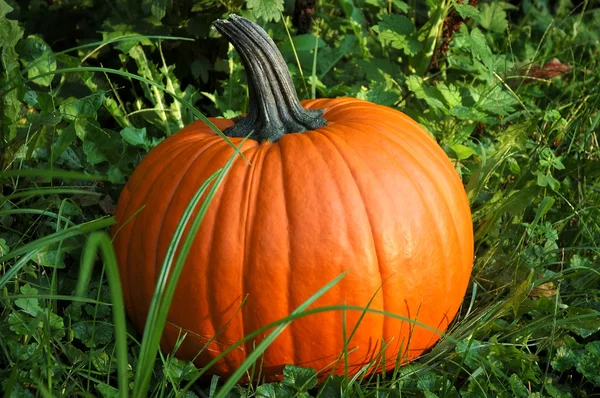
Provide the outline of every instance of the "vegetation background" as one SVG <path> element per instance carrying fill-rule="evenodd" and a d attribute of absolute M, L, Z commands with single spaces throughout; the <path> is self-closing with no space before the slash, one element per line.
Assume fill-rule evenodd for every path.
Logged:
<path fill-rule="evenodd" d="M 540 0 L 519 1 L 385 0 L 290 1 L 273 0 L 0 0 L 0 270 L 0 385 L 4 397 L 71 396 L 151 396 L 366 397 L 585 397 L 600 396 L 600 152 L 598 138 L 600 115 L 600 10 L 598 1 Z M 419 360 L 382 375 L 331 378 L 317 387 L 313 370 L 288 366 L 284 382 L 239 386 L 202 375 L 211 373 L 163 353 L 156 357 L 156 344 L 125 325 L 107 232 L 120 190 L 140 159 L 161 140 L 202 115 L 232 117 L 245 111 L 247 95 L 244 74 L 235 51 L 210 28 L 212 21 L 234 12 L 260 22 L 276 41 L 288 63 L 301 98 L 353 96 L 400 109 L 420 122 L 443 146 L 463 178 L 472 205 L 477 259 L 464 305 L 447 338 Z"/>

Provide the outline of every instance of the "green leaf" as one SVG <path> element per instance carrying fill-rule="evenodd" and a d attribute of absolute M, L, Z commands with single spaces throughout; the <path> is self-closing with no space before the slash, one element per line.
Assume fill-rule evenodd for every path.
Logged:
<path fill-rule="evenodd" d="M 19 67 L 17 51 L 15 51 L 15 47 L 23 35 L 24 29 L 20 27 L 18 21 L 6 19 L 6 15 L 12 12 L 13 8 L 8 5 L 4 0 L 0 0 L 0 40 L 1 58 L 5 76 L 11 76 L 15 70 Z"/>
<path fill-rule="evenodd" d="M 284 376 L 282 383 L 289 386 L 295 387 L 301 391 L 305 391 L 310 389 L 316 386 L 317 382 L 317 374 L 315 370 L 311 368 L 305 368 L 292 365 L 286 365 L 283 370 Z"/>
<path fill-rule="evenodd" d="M 547 214 L 550 209 L 551 209 L 555 202 L 555 198 L 553 197 L 548 197 L 548 196 L 543 198 L 543 199 L 538 206 L 535 217 L 531 224 L 531 226 L 535 226 L 543 216 Z"/>
<path fill-rule="evenodd" d="M 28 67 L 27 74 L 28 78 L 33 78 L 39 75 L 55 71 L 56 69 L 56 59 L 50 47 L 45 43 L 43 39 L 35 35 L 31 35 L 24 40 L 20 40 L 17 50 L 24 65 Z M 37 84 L 44 86 L 49 86 L 55 76 L 53 75 L 43 77 L 32 80 Z"/>
<path fill-rule="evenodd" d="M 119 390 L 116 388 L 109 385 L 105 383 L 98 383 L 95 388 L 99 391 L 103 398 L 115 398 L 120 397 Z"/>
<path fill-rule="evenodd" d="M 58 131 L 58 139 L 54 142 L 53 147 L 53 151 L 55 159 L 56 158 L 60 157 L 65 150 L 70 147 L 73 142 L 77 139 L 77 136 L 73 122 L 67 126 L 67 127 L 63 129 Z"/>
<path fill-rule="evenodd" d="M 553 190 L 557 191 L 560 186 L 560 182 L 553 177 L 550 173 L 545 173 L 539 170 L 533 173 L 537 175 L 537 184 L 541 187 L 545 187 L 550 186 Z"/>
<path fill-rule="evenodd" d="M 480 5 L 480 19 L 479 21 L 482 27 L 489 31 L 497 33 L 501 33 L 505 31 L 508 25 L 507 16 L 506 12 L 503 5 L 504 3 L 495 1 L 491 3 L 484 3 Z"/>
<path fill-rule="evenodd" d="M 142 7 L 144 11 L 151 14 L 155 19 L 161 20 L 166 15 L 167 9 L 171 9 L 173 0 L 142 0 Z"/>
<path fill-rule="evenodd" d="M 411 91 L 415 94 L 417 98 L 425 100 L 427 104 L 435 108 L 447 111 L 447 109 L 442 100 L 443 98 L 441 94 L 438 90 L 433 87 L 427 85 L 420 76 L 415 75 L 411 75 L 406 79 L 406 83 L 410 91 Z"/>
<path fill-rule="evenodd" d="M 481 22 L 482 19 L 479 10 L 475 7 L 471 5 L 467 4 L 457 4 L 456 6 L 455 4 L 455 9 L 458 13 L 463 19 L 471 18 L 477 22 Z"/>
<path fill-rule="evenodd" d="M 341 398 L 345 396 L 343 393 L 344 389 L 343 386 L 344 382 L 344 378 L 339 375 L 333 375 L 326 380 L 325 385 L 321 389 L 319 393 L 320 398 Z"/>
<path fill-rule="evenodd" d="M 108 160 L 112 163 L 117 163 L 120 151 L 119 144 L 119 140 L 114 138 L 114 133 L 106 130 L 102 129 L 97 121 L 89 117 L 78 117 L 75 121 L 74 125 L 77 136 L 83 141 L 83 150 L 87 160 L 92 166 Z"/>
<path fill-rule="evenodd" d="M 163 367 L 164 374 L 172 381 L 175 383 L 179 383 L 185 380 L 192 380 L 199 372 L 192 362 L 187 361 L 183 361 L 173 357 L 169 357 Z"/>
<path fill-rule="evenodd" d="M 123 184 L 126 182 L 125 175 L 116 165 L 110 165 L 107 173 L 108 179 L 111 183 L 116 184 Z"/>
<path fill-rule="evenodd" d="M 29 298 L 20 298 L 15 300 L 15 305 L 21 309 L 25 313 L 34 317 L 38 315 L 42 309 L 39 305 L 38 299 L 33 297 Z M 28 284 L 24 284 L 20 289 L 21 294 L 29 296 L 34 296 L 38 294 L 38 290 L 32 287 Z"/>
<path fill-rule="evenodd" d="M 565 346 L 560 346 L 556 351 L 553 356 L 551 363 L 552 368 L 559 372 L 563 372 L 573 367 L 577 364 L 579 360 L 579 356 L 575 352 L 569 348 Z"/>
<path fill-rule="evenodd" d="M 374 30 L 379 33 L 379 38 L 384 44 L 388 44 L 394 48 L 403 50 L 408 55 L 414 55 L 422 50 L 422 46 L 415 36 L 415 27 L 412 21 L 405 16 L 396 14 L 385 14 L 378 25 L 374 27 Z"/>
<path fill-rule="evenodd" d="M 58 269 L 62 269 L 66 267 L 63 259 L 64 255 L 64 251 L 51 250 L 47 247 L 44 251 L 40 251 L 31 259 L 36 263 L 41 266 L 57 268 Z"/>
<path fill-rule="evenodd" d="M 466 159 L 475 154 L 475 151 L 471 148 L 462 144 L 455 144 L 449 147 L 454 151 L 456 155 L 458 160 L 462 160 Z"/>
<path fill-rule="evenodd" d="M 113 325 L 103 322 L 95 322 L 89 321 L 84 321 L 73 324 L 72 329 L 74 337 L 80 340 L 85 345 L 90 348 L 93 348 L 97 346 L 106 344 L 112 340 L 114 333 L 114 329 Z"/>
<path fill-rule="evenodd" d="M 302 397 L 302 393 L 299 394 L 291 388 L 287 386 L 276 383 L 261 384 L 256 390 L 256 398 L 289 398 Z"/>
<path fill-rule="evenodd" d="M 462 97 L 459 91 L 458 87 L 451 84 L 447 85 L 441 82 L 435 85 L 436 89 L 441 93 L 446 103 L 450 109 L 454 108 L 454 107 L 462 105 Z"/>
<path fill-rule="evenodd" d="M 69 99 L 62 103 L 59 108 L 61 112 L 67 120 L 74 120 L 78 117 L 82 116 L 96 118 L 96 113 L 102 104 L 105 92 L 100 90 L 92 94 L 80 99 Z"/>
<path fill-rule="evenodd" d="M 19 57 L 15 47 L 23 35 L 24 31 L 19 25 L 17 21 L 7 19 L 6 15 L 14 10 L 4 0 L 0 0 L 0 83 L 16 82 L 22 80 L 18 73 L 19 71 Z M 2 131 L 5 139 L 11 140 L 16 137 L 18 123 L 21 113 L 21 105 L 18 90 L 13 90 L 8 92 L 3 92 L 0 96 L 0 107 L 1 111 L 0 126 L 6 131 Z M 2 160 L 0 157 L 0 164 Z"/>
<path fill-rule="evenodd" d="M 600 387 L 600 339 L 586 344 L 585 349 L 576 366 L 577 371 L 584 375 L 587 379 L 597 387 Z"/>
<path fill-rule="evenodd" d="M 486 75 L 485 77 L 487 81 L 492 82 L 493 80 L 493 74 L 495 62 L 495 58 L 487 42 L 485 35 L 479 29 L 475 28 L 469 34 L 466 27 L 463 25 L 459 31 L 454 35 L 454 41 L 457 47 L 469 51 L 472 55 L 473 59 L 480 61 L 485 67 L 486 71 Z"/>
<path fill-rule="evenodd" d="M 363 99 L 367 101 L 387 106 L 391 106 L 400 100 L 401 93 L 399 89 L 391 83 L 391 79 L 388 75 L 384 81 L 374 82 L 369 89 L 362 87 L 360 92 L 356 93 L 356 98 Z"/>
<path fill-rule="evenodd" d="M 116 369 L 116 361 L 114 357 L 109 356 L 105 350 L 101 349 L 101 350 L 92 351 L 91 358 L 91 363 L 97 370 L 106 374 L 111 373 Z"/>
<path fill-rule="evenodd" d="M 529 392 L 527 388 L 517 374 L 513 373 L 510 377 L 508 381 L 514 397 L 522 398 L 526 398 L 530 396 Z"/>
<path fill-rule="evenodd" d="M 581 337 L 586 338 L 599 331 L 600 331 L 600 312 L 590 308 L 571 307 L 568 311 L 568 316 L 569 322 L 566 326 L 566 328 Z"/>
<path fill-rule="evenodd" d="M 137 128 L 132 126 L 129 126 L 121 130 L 120 134 L 124 141 L 131 145 L 136 146 L 142 147 L 148 151 L 152 145 L 151 141 L 148 140 L 145 127 L 141 128 Z"/>
<path fill-rule="evenodd" d="M 264 20 L 267 22 L 272 21 L 279 22 L 282 13 L 284 9 L 284 0 L 247 0 L 246 2 L 248 9 L 251 9 L 256 17 Z"/>
<path fill-rule="evenodd" d="M 8 321 L 9 329 L 18 335 L 24 336 L 32 334 L 35 330 L 35 326 L 31 322 L 31 318 L 21 313 L 17 312 L 11 312 L 8 317 Z"/>
<path fill-rule="evenodd" d="M 36 92 L 32 90 L 28 91 L 24 94 L 23 99 L 29 106 L 33 107 L 37 105 L 38 101 L 37 97 L 38 97 Z"/>

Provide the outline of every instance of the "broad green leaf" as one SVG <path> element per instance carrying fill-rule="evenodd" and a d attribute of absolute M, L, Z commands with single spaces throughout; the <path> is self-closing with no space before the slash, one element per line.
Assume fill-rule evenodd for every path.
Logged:
<path fill-rule="evenodd" d="M 34 107 L 37 105 L 38 101 L 37 96 L 38 98 L 37 92 L 33 91 L 34 90 L 29 90 L 24 94 L 23 99 L 29 106 Z"/>
<path fill-rule="evenodd" d="M 172 7 L 173 0 L 142 0 L 142 6 L 145 12 L 149 12 L 155 19 L 161 20 L 166 14 L 167 10 Z"/>
<path fill-rule="evenodd" d="M 597 387 L 600 387 L 600 339 L 586 344 L 585 349 L 576 366 L 577 371 L 584 375 L 587 379 Z"/>
<path fill-rule="evenodd" d="M 271 21 L 279 22 L 282 13 L 284 8 L 284 4 L 283 0 L 247 0 L 246 3 L 248 8 L 252 10 L 255 16 L 268 22 Z"/>
<path fill-rule="evenodd" d="M 531 224 L 532 227 L 536 225 L 543 216 L 545 216 L 552 207 L 556 201 L 554 197 L 550 197 L 546 196 L 540 203 L 536 212 L 535 218 L 534 219 Z"/>
<path fill-rule="evenodd" d="M 27 68 L 27 75 L 30 79 L 42 74 L 45 74 L 56 70 L 56 59 L 50 47 L 45 43 L 43 39 L 35 35 L 31 35 L 25 39 L 20 41 L 17 47 L 17 50 L 21 58 L 21 60 Z M 49 75 L 33 80 L 35 83 L 44 86 L 49 86 L 55 75 Z"/>
<path fill-rule="evenodd" d="M 509 378 L 509 384 L 512 391 L 515 397 L 522 398 L 526 398 L 530 397 L 530 393 L 527 388 L 517 374 L 513 373 Z"/>
<path fill-rule="evenodd" d="M 94 323 L 92 320 L 86 320 L 73 324 L 72 329 L 74 337 L 78 339 L 87 347 L 92 348 L 106 344 L 112 340 L 114 335 L 114 326 L 108 323 L 99 321 Z"/>
<path fill-rule="evenodd" d="M 13 11 L 13 8 L 8 5 L 4 0 L 0 0 L 0 84 L 19 81 L 21 77 L 18 75 L 19 65 L 19 57 L 15 47 L 23 35 L 24 29 L 20 27 L 18 21 L 6 19 L 6 15 Z M 17 122 L 21 114 L 21 103 L 19 100 L 19 94 L 17 90 L 13 90 L 0 95 L 0 107 L 3 118 L 10 123 L 0 123 L 0 126 L 7 130 L 2 132 L 5 139 L 11 140 L 16 137 L 18 123 Z"/>
<path fill-rule="evenodd" d="M 363 87 L 361 91 L 356 94 L 356 98 L 362 99 L 385 106 L 391 106 L 400 100 L 401 93 L 399 89 L 388 81 L 379 81 L 373 83 L 369 90 Z"/>
<path fill-rule="evenodd" d="M 470 34 L 464 24 L 454 36 L 454 42 L 456 46 L 470 52 L 475 60 L 480 61 L 485 67 L 486 72 L 485 79 L 489 82 L 493 82 L 493 74 L 495 62 L 495 58 L 487 42 L 485 35 L 477 28 L 473 28 Z"/>
<path fill-rule="evenodd" d="M 397 49 L 402 49 L 408 55 L 414 55 L 422 49 L 422 45 L 415 37 L 415 27 L 412 21 L 405 16 L 394 14 L 383 15 L 381 22 L 373 29 L 379 33 L 379 39 L 383 42 Z"/>
<path fill-rule="evenodd" d="M 57 140 L 54 142 L 53 147 L 54 157 L 56 158 L 60 157 L 65 150 L 70 147 L 73 142 L 77 139 L 77 135 L 75 129 L 74 123 L 70 123 L 65 129 L 59 130 Z"/>
<path fill-rule="evenodd" d="M 450 147 L 456 154 L 458 160 L 463 160 L 468 158 L 475 154 L 475 151 L 471 148 L 462 144 L 455 144 Z"/>
<path fill-rule="evenodd" d="M 192 362 L 184 361 L 178 359 L 173 357 L 170 357 L 163 366 L 163 370 L 166 376 L 172 381 L 176 383 L 179 383 L 184 380 L 191 380 L 199 372 Z"/>
<path fill-rule="evenodd" d="M 475 7 L 471 5 L 467 4 L 456 4 L 455 9 L 461 17 L 465 19 L 467 18 L 471 18 L 477 22 L 481 22 L 481 16 L 479 10 Z"/>
<path fill-rule="evenodd" d="M 288 39 L 280 48 L 282 55 L 289 57 L 294 57 L 294 48 L 297 53 L 306 52 L 310 52 L 314 51 L 315 47 L 319 48 L 319 55 L 321 55 L 321 48 L 327 47 L 327 44 L 322 38 L 314 36 L 313 34 L 301 34 L 303 35 L 292 36 L 293 47 Z"/>
<path fill-rule="evenodd" d="M 105 383 L 98 383 L 95 388 L 99 391 L 103 398 L 115 398 L 120 397 L 118 389 Z"/>
<path fill-rule="evenodd" d="M 38 299 L 34 297 L 28 298 L 19 298 L 14 301 L 15 305 L 20 308 L 23 312 L 35 317 L 39 314 L 42 309 L 39 305 Z M 38 294 L 38 290 L 32 287 L 28 284 L 21 286 L 20 290 L 21 294 L 29 296 L 34 296 Z"/>
<path fill-rule="evenodd" d="M 568 311 L 568 316 L 569 322 L 566 326 L 569 330 L 581 337 L 586 338 L 592 335 L 600 330 L 600 312 L 590 308 L 571 307 Z"/>
<path fill-rule="evenodd" d="M 89 117 L 78 117 L 75 121 L 74 125 L 77 136 L 83 141 L 83 149 L 87 160 L 91 165 L 95 165 L 104 161 L 110 160 L 111 163 L 117 163 L 119 157 L 120 149 L 119 140 L 115 138 L 116 133 L 102 129 L 97 121 Z"/>
<path fill-rule="evenodd" d="M 120 134 L 124 141 L 131 145 L 136 146 L 142 147 L 148 151 L 151 146 L 151 142 L 148 140 L 145 127 L 141 128 L 136 128 L 132 126 L 129 126 L 121 130 Z"/>
<path fill-rule="evenodd" d="M 553 369 L 559 372 L 563 372 L 575 366 L 579 360 L 578 355 L 571 349 L 564 346 L 560 346 L 555 352 L 552 358 L 551 364 Z"/>
<path fill-rule="evenodd" d="M 256 398 L 293 398 L 297 397 L 300 398 L 304 398 L 303 394 L 298 392 L 291 388 L 287 386 L 276 383 L 261 384 L 256 390 Z"/>
<path fill-rule="evenodd" d="M 64 251 L 59 252 L 56 250 L 50 250 L 46 249 L 45 251 L 40 251 L 34 256 L 32 260 L 36 263 L 41 266 L 50 267 L 61 269 L 65 268 L 66 266 L 64 262 Z"/>
<path fill-rule="evenodd" d="M 442 82 L 435 84 L 436 89 L 442 94 L 449 109 L 462 105 L 462 97 L 459 91 L 458 87 L 451 84 L 447 85 Z"/>
<path fill-rule="evenodd" d="M 507 16 L 506 12 L 503 5 L 507 3 L 496 1 L 489 3 L 482 3 L 480 6 L 480 20 L 481 26 L 490 31 L 497 33 L 501 33 L 505 31 L 508 25 Z"/>
<path fill-rule="evenodd" d="M 101 106 L 104 98 L 104 91 L 99 90 L 99 91 L 80 99 L 71 99 L 67 100 L 60 105 L 60 110 L 67 120 L 74 120 L 78 117 L 83 116 L 91 117 L 95 118 L 98 110 Z"/>
<path fill-rule="evenodd" d="M 415 94 L 417 98 L 425 100 L 427 104 L 435 108 L 440 109 L 446 111 L 447 109 L 442 100 L 443 98 L 440 92 L 433 87 L 429 86 L 424 82 L 422 78 L 416 75 L 411 75 L 406 79 L 406 83 L 410 91 L 411 91 Z"/>
<path fill-rule="evenodd" d="M 95 369 L 103 373 L 108 374 L 112 373 L 116 368 L 116 359 L 112 357 L 103 349 L 92 351 L 91 362 Z"/>
<path fill-rule="evenodd" d="M 294 387 L 301 391 L 305 391 L 310 389 L 316 386 L 318 380 L 316 371 L 311 368 L 305 368 L 292 365 L 286 365 L 283 370 L 284 376 L 282 383 L 286 385 Z"/>

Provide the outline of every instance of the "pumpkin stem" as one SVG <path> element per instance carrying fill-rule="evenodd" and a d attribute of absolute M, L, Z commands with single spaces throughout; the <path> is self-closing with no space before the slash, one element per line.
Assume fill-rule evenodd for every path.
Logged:
<path fill-rule="evenodd" d="M 231 137 L 249 137 L 260 142 L 267 141 L 276 141 L 285 134 L 303 132 L 324 126 L 327 122 L 322 116 L 324 110 L 310 110 L 303 108 L 300 103 L 284 59 L 273 41 L 263 29 L 255 23 L 236 15 L 230 15 L 228 19 L 217 20 L 213 24 L 216 30 L 228 39 L 236 49 L 243 63 L 246 72 L 249 89 L 249 103 L 247 115 L 237 119 L 235 125 L 225 130 L 225 134 Z"/>

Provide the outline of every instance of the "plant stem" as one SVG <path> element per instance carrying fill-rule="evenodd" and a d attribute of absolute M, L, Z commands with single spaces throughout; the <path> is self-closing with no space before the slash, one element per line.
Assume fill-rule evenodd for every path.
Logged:
<path fill-rule="evenodd" d="M 323 110 L 305 110 L 300 103 L 285 62 L 275 44 L 265 31 L 255 23 L 236 15 L 231 15 L 227 20 L 216 20 L 213 24 L 217 31 L 226 37 L 236 49 L 244 65 L 247 76 L 249 91 L 249 105 L 247 115 L 237 120 L 235 125 L 223 132 L 230 137 L 249 137 L 260 142 L 267 141 L 276 141 L 285 134 L 303 132 L 324 126 L 327 122 L 322 116 Z"/>

